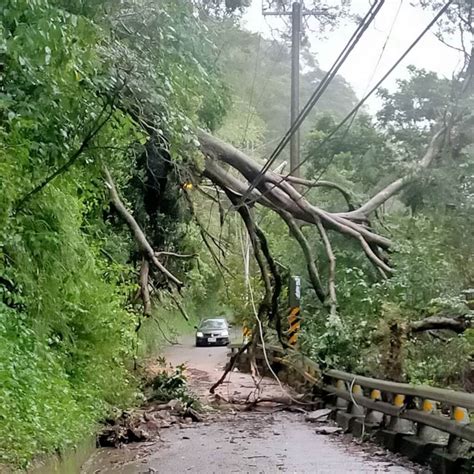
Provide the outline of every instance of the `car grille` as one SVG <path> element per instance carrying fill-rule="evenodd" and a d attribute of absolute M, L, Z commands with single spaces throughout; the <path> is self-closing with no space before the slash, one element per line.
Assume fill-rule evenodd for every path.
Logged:
<path fill-rule="evenodd" d="M 218 333 L 204 333 L 203 336 L 206 337 L 223 337 L 222 334 Z"/>

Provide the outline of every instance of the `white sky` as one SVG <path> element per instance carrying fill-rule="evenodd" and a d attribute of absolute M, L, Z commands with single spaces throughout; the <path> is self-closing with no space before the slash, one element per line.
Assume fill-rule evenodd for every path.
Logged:
<path fill-rule="evenodd" d="M 339 72 L 351 85 L 360 98 L 368 90 L 369 82 L 372 77 L 384 43 L 393 23 L 393 29 L 379 65 L 370 84 L 372 87 L 381 76 L 385 73 L 432 19 L 437 13 L 412 6 L 410 0 L 386 0 L 378 15 Z M 406 66 L 412 64 L 418 67 L 434 71 L 443 76 L 450 77 L 461 64 L 462 58 L 460 53 L 441 43 L 433 34 L 437 27 L 433 27 L 416 46 L 382 86 L 393 90 L 397 78 L 406 77 Z M 326 33 L 327 38 L 319 38 L 310 33 L 311 49 L 321 67 L 327 71 L 355 29 L 355 23 L 345 22 L 332 31 Z M 260 32 L 266 37 L 271 37 L 271 27 L 281 27 L 283 21 L 273 16 L 262 17 L 262 0 L 254 0 L 243 19 L 243 26 L 254 32 Z M 369 0 L 352 0 L 352 11 L 364 16 L 370 5 Z M 375 111 L 378 105 L 377 99 L 375 98 L 368 102 L 370 110 Z M 453 38 L 450 43 L 455 45 L 459 39 Z"/>

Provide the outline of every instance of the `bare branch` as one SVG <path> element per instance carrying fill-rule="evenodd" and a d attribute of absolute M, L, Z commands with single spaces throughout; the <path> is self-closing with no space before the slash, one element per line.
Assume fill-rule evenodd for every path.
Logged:
<path fill-rule="evenodd" d="M 236 207 L 237 211 L 240 215 L 246 227 L 254 252 L 255 259 L 259 267 L 263 282 L 264 283 L 265 293 L 263 300 L 260 305 L 259 314 L 271 310 L 272 286 L 270 276 L 266 267 L 264 257 L 261 250 L 254 220 L 248 207 L 244 206 L 238 205 L 238 197 L 230 191 L 226 189 L 224 189 L 229 199 Z"/>
<path fill-rule="evenodd" d="M 139 248 L 142 254 L 162 273 L 179 288 L 183 287 L 183 283 L 164 267 L 158 260 L 152 247 L 148 241 L 144 233 L 132 215 L 123 204 L 120 198 L 110 173 L 107 168 L 103 167 L 103 172 L 106 184 L 109 190 L 110 198 L 112 204 L 124 221 L 125 221 L 132 232 Z"/>
<path fill-rule="evenodd" d="M 251 340 L 239 348 L 239 350 L 233 355 L 231 357 L 227 365 L 225 370 L 219 379 L 209 390 L 211 394 L 214 394 L 217 387 L 223 383 L 228 373 L 232 371 L 234 367 L 238 360 L 245 351 L 250 347 L 252 340 Z"/>
<path fill-rule="evenodd" d="M 224 272 L 227 272 L 230 276 L 231 274 L 230 270 L 223 264 L 221 260 L 217 255 L 208 239 L 210 239 L 216 246 L 223 256 L 224 254 L 224 249 L 220 245 L 219 241 L 216 239 L 205 229 L 195 211 L 194 204 L 191 198 L 186 190 L 184 190 L 185 197 L 191 214 L 200 232 L 201 237 L 213 260 L 218 270 L 221 274 L 225 283 L 225 276 Z"/>
<path fill-rule="evenodd" d="M 149 270 L 149 261 L 145 258 L 143 258 L 141 267 L 140 272 L 140 291 L 143 303 L 143 312 L 145 316 L 151 316 L 151 300 L 148 286 Z"/>
<path fill-rule="evenodd" d="M 342 215 L 329 213 L 311 204 L 287 182 L 268 170 L 264 175 L 258 186 L 259 193 L 252 202 L 257 201 L 273 209 L 282 209 L 292 214 L 294 218 L 305 221 L 314 225 L 314 214 L 318 215 L 323 225 L 328 228 L 360 240 L 361 236 L 368 242 L 387 248 L 391 245 L 390 240 L 376 234 L 364 227 L 354 222 L 355 216 L 351 220 Z M 250 182 L 258 175 L 260 169 L 254 161 L 232 146 L 204 132 L 200 131 L 198 135 L 203 153 L 217 160 L 228 164 L 237 170 Z M 218 167 L 214 164 L 213 169 L 208 169 L 209 159 L 206 163 L 206 173 L 209 178 L 222 185 L 228 185 L 228 180 L 217 173 Z M 240 195 L 242 191 L 242 183 L 232 176 L 232 184 L 229 189 L 236 190 Z M 377 266 L 379 263 L 371 251 L 365 251 Z M 246 190 L 248 185 L 243 185 Z"/>
<path fill-rule="evenodd" d="M 353 199 L 351 193 L 346 190 L 345 188 L 338 184 L 330 181 L 322 180 L 309 180 L 302 178 L 291 176 L 278 175 L 290 182 L 296 184 L 311 188 L 318 187 L 322 187 L 330 189 L 334 189 L 340 192 L 344 198 L 347 204 L 349 211 L 355 210 L 355 206 L 353 203 Z"/>
<path fill-rule="evenodd" d="M 17 211 L 23 207 L 26 202 L 30 200 L 33 196 L 41 191 L 49 184 L 59 176 L 69 170 L 78 159 L 88 148 L 95 137 L 110 119 L 114 111 L 113 103 L 111 104 L 107 102 L 98 117 L 94 120 L 95 124 L 89 132 L 87 133 L 78 149 L 73 153 L 70 156 L 64 164 L 57 169 L 43 181 L 21 198 L 15 208 Z M 102 120 L 101 119 L 105 111 L 110 104 L 110 109 Z"/>
<path fill-rule="evenodd" d="M 186 321 L 189 322 L 190 320 L 189 316 L 177 297 L 172 293 L 174 292 L 170 292 L 170 295 L 173 301 L 180 312 Z"/>
<path fill-rule="evenodd" d="M 398 193 L 409 184 L 418 178 L 420 173 L 425 169 L 429 167 L 440 150 L 442 138 L 448 129 L 444 125 L 432 138 L 430 143 L 424 155 L 415 168 L 406 175 L 396 180 L 377 193 L 372 198 L 359 208 L 347 214 L 339 214 L 340 216 L 349 217 L 354 217 L 358 216 L 361 219 L 366 218 L 389 199 Z"/>
<path fill-rule="evenodd" d="M 324 304 L 327 296 L 326 292 L 324 291 L 316 264 L 316 258 L 313 253 L 311 247 L 304 234 L 291 214 L 285 211 L 279 211 L 280 215 L 287 225 L 291 233 L 299 244 L 305 257 L 309 277 L 314 290 L 320 301 Z"/>
<path fill-rule="evenodd" d="M 328 292 L 329 298 L 330 314 L 333 315 L 337 314 L 337 302 L 335 282 L 336 262 L 335 256 L 333 252 L 332 247 L 325 229 L 319 220 L 316 223 L 316 224 L 322 239 L 328 259 L 329 263 L 328 282 Z"/>
<path fill-rule="evenodd" d="M 158 251 L 160 252 L 155 252 L 155 256 L 159 258 L 161 256 L 169 256 L 182 259 L 187 259 L 194 258 L 198 256 L 199 255 L 195 253 L 193 254 L 179 254 L 174 252 L 162 251 Z"/>

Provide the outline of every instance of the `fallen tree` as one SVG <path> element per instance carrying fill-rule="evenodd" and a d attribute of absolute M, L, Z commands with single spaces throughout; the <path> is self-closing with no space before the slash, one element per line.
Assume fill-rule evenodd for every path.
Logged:
<path fill-rule="evenodd" d="M 300 245 L 306 261 L 311 284 L 318 298 L 333 314 L 337 312 L 337 301 L 335 275 L 336 260 L 332 248 L 329 231 L 339 233 L 358 242 L 363 252 L 378 271 L 384 279 L 394 272 L 387 255 L 393 245 L 390 239 L 374 231 L 370 224 L 370 217 L 381 206 L 415 180 L 432 164 L 442 149 L 444 141 L 451 128 L 444 124 L 433 136 L 424 154 L 407 174 L 397 179 L 373 195 L 367 202 L 355 207 L 349 192 L 339 185 L 326 181 L 323 186 L 338 190 L 345 198 L 349 211 L 343 212 L 329 212 L 310 202 L 293 184 L 312 187 L 318 183 L 302 179 L 297 180 L 269 171 L 262 174 L 260 164 L 231 145 L 201 130 L 198 133 L 200 148 L 206 159 L 203 175 L 225 192 L 230 199 L 233 208 L 243 215 L 242 210 L 260 204 L 276 212 L 287 225 L 292 235 Z M 302 224 L 313 226 L 319 235 L 326 253 L 329 268 L 326 287 L 324 288 L 315 256 L 301 228 Z M 262 277 L 268 287 L 268 275 L 262 270 Z M 254 189 L 248 190 L 251 182 L 259 182 Z M 252 243 L 255 244 L 255 235 L 250 235 Z"/>
<path fill-rule="evenodd" d="M 474 327 L 474 316 L 467 314 L 456 315 L 436 314 L 417 321 L 410 322 L 408 329 L 410 333 L 420 333 L 425 331 L 444 330 L 449 330 L 459 334 Z"/>

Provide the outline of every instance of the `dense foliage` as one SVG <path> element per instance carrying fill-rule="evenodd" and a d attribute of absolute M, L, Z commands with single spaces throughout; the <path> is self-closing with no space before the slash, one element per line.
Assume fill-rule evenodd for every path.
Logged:
<path fill-rule="evenodd" d="M 389 256 L 397 271 L 389 280 L 380 280 L 374 269 L 362 256 L 354 244 L 334 235 L 337 266 L 338 316 L 327 318 L 309 285 L 304 293 L 303 304 L 306 313 L 303 346 L 304 350 L 324 366 L 343 367 L 349 370 L 384 377 L 472 389 L 472 330 L 458 335 L 448 331 L 440 336 L 428 333 L 410 334 L 410 323 L 437 314 L 452 316 L 470 313 L 462 292 L 473 285 L 472 261 L 474 244 L 472 232 L 474 156 L 472 146 L 473 128 L 472 119 L 468 116 L 458 127 L 456 135 L 447 143 L 437 161 L 425 174 L 411 184 L 397 197 L 387 202 L 372 224 L 398 241 L 396 252 Z M 335 125 L 334 117 L 326 115 L 316 120 L 313 131 L 309 134 L 305 150 L 308 161 L 306 175 L 313 179 L 329 179 L 348 189 L 355 204 L 363 202 L 376 191 L 409 171 L 422 153 L 449 95 L 455 96 L 456 82 L 439 78 L 436 74 L 410 67 L 410 78 L 399 81 L 397 91 L 380 91 L 383 104 L 376 120 L 364 114 L 357 116 L 348 127 L 328 142 L 322 142 Z M 296 274 L 306 265 L 301 255 L 297 260 L 288 246 L 281 247 L 287 236 L 274 222 L 268 229 L 276 241 L 276 255 Z M 348 206 L 342 196 L 333 190 L 316 189 L 310 192 L 324 209 L 339 210 Z M 318 260 L 324 262 L 324 251 L 321 243 L 315 241 L 320 250 Z M 435 349 L 443 344 L 450 349 L 441 353 Z M 473 98 L 470 94 L 463 105 L 469 108 Z M 307 239 L 315 239 L 308 232 Z"/>
<path fill-rule="evenodd" d="M 187 2 L 81 2 L 9 0 L 2 5 L 0 32 L 0 400 L 0 426 L 4 434 L 0 443 L 0 462 L 27 462 L 35 453 L 52 450 L 76 441 L 94 429 L 95 423 L 112 405 L 132 403 L 137 389 L 129 368 L 135 346 L 137 315 L 130 302 L 136 290 L 136 249 L 128 231 L 112 214 L 100 171 L 105 163 L 125 190 L 128 199 L 143 209 L 148 195 L 143 191 L 147 162 L 143 157 L 145 139 L 136 108 L 147 105 L 155 110 L 156 124 L 161 128 L 155 136 L 156 144 L 166 141 L 177 162 L 192 162 L 195 155 L 189 153 L 190 125 L 198 120 L 209 126 L 222 115 L 221 98 L 226 99 L 211 73 L 210 56 L 212 48 L 206 41 L 203 28 Z M 194 250 L 197 234 L 178 201 L 181 177 L 173 170 L 163 186 L 160 207 L 137 214 L 160 248 Z M 193 273 L 193 264 L 184 261 L 175 270 Z M 195 291 L 199 295 L 199 280 L 206 277 L 206 272 L 197 279 Z M 153 211 L 161 218 L 151 222 Z"/>

